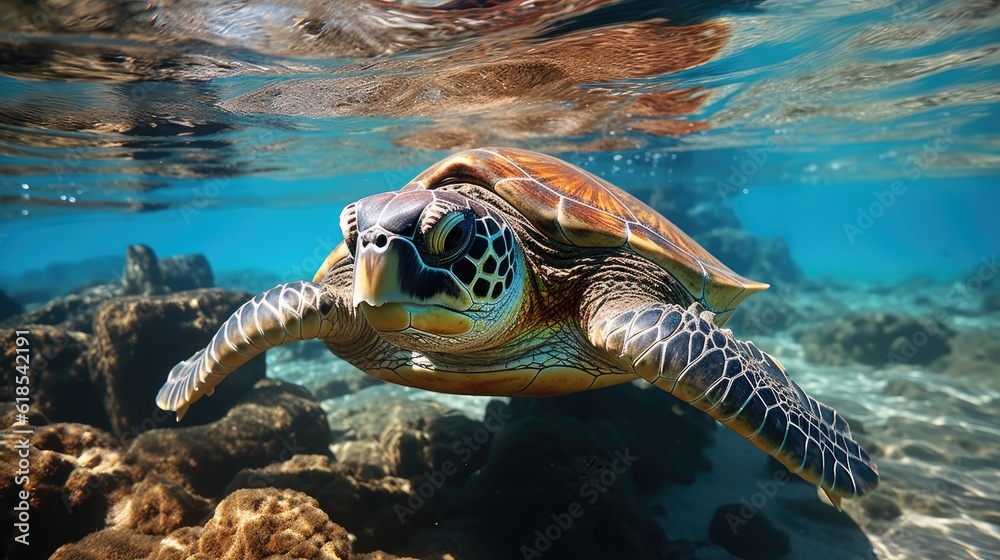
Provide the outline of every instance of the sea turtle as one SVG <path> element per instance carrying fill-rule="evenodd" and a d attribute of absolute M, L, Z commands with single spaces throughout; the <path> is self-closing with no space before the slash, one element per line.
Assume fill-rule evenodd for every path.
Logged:
<path fill-rule="evenodd" d="M 879 482 L 875 464 L 852 438 L 848 423 L 831 408 L 806 395 L 775 359 L 721 326 L 745 297 L 768 286 L 737 275 L 662 216 L 621 189 L 554 157 L 515 149 L 486 148 L 460 152 L 431 167 L 399 191 L 373 195 L 347 206 L 339 218 L 345 241 L 333 250 L 313 280 L 282 284 L 248 301 L 221 327 L 208 346 L 174 367 L 157 397 L 158 406 L 182 414 L 236 368 L 270 347 L 306 339 L 321 339 L 333 353 L 380 380 L 446 393 L 537 397 L 564 394 L 642 379 L 707 413 L 827 493 L 833 502 L 869 493 Z"/>

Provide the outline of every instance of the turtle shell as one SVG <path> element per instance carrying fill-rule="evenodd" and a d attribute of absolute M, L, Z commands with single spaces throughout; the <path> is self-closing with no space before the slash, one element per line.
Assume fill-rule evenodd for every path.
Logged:
<path fill-rule="evenodd" d="M 680 282 L 695 298 L 716 314 L 715 322 L 722 326 L 741 301 L 751 294 L 766 289 L 769 285 L 747 279 L 735 273 L 659 213 L 623 190 L 577 167 L 550 156 L 518 149 L 484 148 L 460 152 L 431 167 L 405 186 L 402 190 L 431 189 L 455 183 L 472 183 L 490 189 L 521 213 L 533 226 L 555 241 L 572 246 L 628 249 L 656 263 Z"/>

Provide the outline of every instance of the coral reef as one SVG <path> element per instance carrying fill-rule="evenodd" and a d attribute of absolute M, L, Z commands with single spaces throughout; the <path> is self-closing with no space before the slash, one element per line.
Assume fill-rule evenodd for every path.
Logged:
<path fill-rule="evenodd" d="M 397 476 L 383 475 L 371 469 L 356 468 L 325 455 L 301 454 L 281 463 L 273 463 L 265 467 L 243 469 L 234 476 L 224 492 L 227 496 L 242 488 L 259 488 L 264 487 L 297 490 L 316 500 L 322 510 L 336 523 L 344 527 L 357 537 L 357 547 L 362 550 L 373 550 L 380 546 L 399 545 L 407 532 L 399 524 L 393 505 L 406 502 L 412 490 L 409 480 Z"/>
<path fill-rule="evenodd" d="M 179 528 L 195 525 L 204 520 L 237 472 L 286 460 L 298 453 L 326 453 L 329 437 L 327 422 L 318 404 L 301 388 L 274 380 L 263 380 L 221 420 L 209 424 L 170 429 L 168 424 L 147 430 L 138 435 L 115 436 L 91 426 L 71 423 L 48 424 L 43 414 L 33 413 L 30 425 L 4 429 L 0 434 L 3 445 L 14 449 L 20 444 L 31 458 L 31 477 L 20 489 L 11 476 L 0 482 L 0 502 L 11 507 L 5 507 L 4 542 L 11 542 L 11 529 L 20 490 L 28 491 L 32 523 L 39 527 L 67 527 L 58 536 L 33 543 L 30 553 L 49 554 L 57 547 L 104 528 L 113 531 L 108 538 L 140 542 L 151 548 L 158 541 L 144 536 L 163 536 Z M 0 466 L 12 472 L 18 471 L 16 454 L 2 454 Z M 10 558 L 24 557 L 26 549 L 11 547 Z M 30 429 L 31 435 L 16 434 L 12 429 Z M 124 536 L 123 530 L 142 536 L 137 539 Z"/>
<path fill-rule="evenodd" d="M 58 560 L 100 560 L 123 558 L 147 558 L 151 560 L 184 559 L 241 559 L 252 558 L 322 560 L 395 560 L 400 557 L 381 552 L 357 554 L 353 550 L 354 536 L 334 522 L 318 507 L 315 499 L 297 491 L 266 488 L 238 490 L 221 501 L 204 527 L 183 527 L 164 536 L 150 536 L 139 531 L 118 527 L 97 532 L 76 543 L 62 547 L 51 558 Z"/>
<path fill-rule="evenodd" d="M 64 423 L 20 428 L 33 430 L 31 435 L 15 434 L 9 427 L 0 433 L 0 444 L 5 449 L 21 449 L 30 459 L 30 475 L 25 475 L 23 482 L 12 475 L 0 478 L 0 503 L 3 507 L 1 530 L 7 558 L 45 557 L 61 544 L 71 542 L 103 527 L 115 504 L 127 499 L 135 479 L 135 470 L 123 460 L 124 447 L 118 439 L 104 431 L 85 425 Z M 29 547 L 20 546 L 12 541 L 18 513 L 15 507 L 25 501 L 29 508 L 30 524 L 36 531 Z M 2 453 L 0 457 L 0 468 L 7 473 L 15 473 L 19 470 L 17 453 Z M 42 528 L 50 528 L 43 539 Z"/>

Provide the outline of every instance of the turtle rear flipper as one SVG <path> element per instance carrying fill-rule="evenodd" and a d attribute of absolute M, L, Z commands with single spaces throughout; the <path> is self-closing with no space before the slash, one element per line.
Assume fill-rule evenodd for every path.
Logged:
<path fill-rule="evenodd" d="M 839 509 L 840 497 L 859 497 L 872 491 L 878 483 L 877 468 L 866 452 L 852 438 L 848 424 L 835 410 L 810 397 L 792 381 L 778 361 L 749 343 L 735 339 L 730 331 L 716 327 L 711 314 L 697 303 L 686 309 L 676 304 L 647 303 L 633 306 L 627 311 L 596 313 L 589 329 L 590 338 L 594 345 L 613 359 L 624 360 L 637 375 L 712 416 L 778 460 L 792 472 L 822 488 Z"/>
<path fill-rule="evenodd" d="M 215 387 L 230 373 L 267 349 L 287 343 L 316 338 L 326 338 L 336 326 L 330 317 L 337 301 L 322 286 L 308 282 L 296 282 L 277 286 L 245 303 L 226 321 L 206 347 L 172 368 L 167 380 L 158 393 L 156 403 L 162 409 L 176 411 L 178 422 L 183 417 L 188 407 L 204 395 L 212 395 Z"/>

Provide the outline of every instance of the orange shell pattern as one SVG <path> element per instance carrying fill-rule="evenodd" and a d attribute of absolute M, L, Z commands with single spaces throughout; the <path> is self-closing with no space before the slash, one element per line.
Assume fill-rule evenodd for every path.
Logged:
<path fill-rule="evenodd" d="M 659 213 L 623 190 L 577 167 L 550 156 L 518 149 L 500 148 L 483 148 L 460 152 L 431 167 L 405 186 L 402 190 L 429 189 L 459 182 L 469 182 L 489 188 L 524 215 L 532 225 L 552 239 L 566 245 L 587 247 L 627 248 L 661 266 L 709 309 L 716 313 L 715 322 L 722 325 L 741 301 L 751 294 L 766 289 L 769 285 L 746 279 L 732 271 Z"/>

